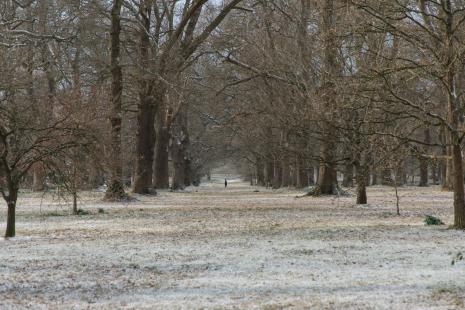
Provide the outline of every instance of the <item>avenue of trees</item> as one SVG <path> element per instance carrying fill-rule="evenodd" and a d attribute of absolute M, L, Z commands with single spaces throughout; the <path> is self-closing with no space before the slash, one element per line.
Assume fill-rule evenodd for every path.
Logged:
<path fill-rule="evenodd" d="M 341 193 L 341 187 L 355 187 L 357 204 L 367 204 L 366 186 L 379 184 L 398 186 L 412 183 L 421 186 L 436 184 L 454 193 L 454 227 L 465 229 L 464 161 L 465 19 L 465 1 L 459 0 L 5 0 L 0 2 L 0 190 L 8 208 L 6 237 L 15 236 L 15 210 L 20 189 L 44 190 L 62 185 L 76 197 L 78 191 L 106 186 L 105 200 L 112 201 L 131 199 L 131 193 L 155 195 L 157 189 L 181 190 L 200 181 L 216 164 L 232 158 L 252 183 L 260 186 L 310 188 L 311 195 L 332 195 Z"/>

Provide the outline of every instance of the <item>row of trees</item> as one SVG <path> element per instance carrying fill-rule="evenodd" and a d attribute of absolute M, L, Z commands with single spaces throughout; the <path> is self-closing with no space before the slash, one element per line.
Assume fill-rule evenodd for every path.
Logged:
<path fill-rule="evenodd" d="M 209 128 L 215 121 L 208 113 L 209 102 L 203 102 L 196 88 L 203 81 L 197 65 L 202 56 L 210 53 L 206 41 L 226 17 L 242 1 L 236 0 L 217 2 L 204 0 L 184 1 L 175 0 L 165 1 L 146 0 L 136 1 L 35 0 L 29 1 L 5 0 L 0 5 L 0 190 L 8 206 L 6 237 L 15 236 L 15 210 L 20 187 L 32 183 L 33 189 L 39 191 L 51 186 L 64 186 L 76 197 L 77 191 L 86 188 L 94 188 L 105 183 L 107 187 L 106 199 L 114 201 L 128 198 L 124 185 L 131 184 L 133 193 L 154 194 L 156 188 L 169 188 L 169 159 L 171 151 L 173 174 L 172 188 L 181 189 L 190 184 L 199 182 L 201 176 L 221 155 L 221 150 L 209 151 L 216 139 Z"/>
<path fill-rule="evenodd" d="M 406 183 L 407 173 L 418 167 L 421 186 L 441 182 L 444 190 L 454 190 L 455 227 L 465 228 L 464 179 L 462 149 L 463 145 L 465 21 L 465 5 L 463 1 L 445 0 L 410 0 L 382 1 L 359 0 L 283 1 L 265 1 L 250 14 L 232 17 L 227 29 L 233 38 L 219 55 L 228 67 L 224 76 L 227 92 L 234 97 L 232 106 L 236 114 L 233 126 L 237 134 L 235 142 L 254 170 L 253 177 L 258 184 L 270 184 L 274 187 L 293 185 L 303 187 L 315 182 L 314 194 L 334 194 L 338 192 L 337 172 L 344 175 L 344 185 L 349 186 L 355 178 L 358 203 L 367 203 L 366 186 L 379 183 L 397 185 Z"/>
<path fill-rule="evenodd" d="M 0 188 L 8 206 L 7 236 L 15 236 L 14 217 L 19 188 L 31 182 L 35 191 L 63 183 L 76 197 L 78 190 L 107 184 L 106 200 L 127 199 L 126 184 L 137 194 L 152 194 L 163 188 L 181 189 L 200 180 L 219 159 L 233 157 L 253 168 L 254 179 L 261 185 L 304 187 L 315 183 L 315 194 L 335 194 L 339 191 L 338 172 L 343 173 L 345 186 L 357 183 L 357 203 L 367 203 L 366 186 L 372 183 L 402 184 L 410 167 L 419 166 L 422 185 L 428 185 L 430 170 L 433 181 L 454 192 L 455 227 L 465 228 L 465 210 L 462 155 L 465 16 L 465 3 L 460 0 L 400 0 L 390 1 L 360 0 L 223 0 L 4 0 L 0 6 Z"/>

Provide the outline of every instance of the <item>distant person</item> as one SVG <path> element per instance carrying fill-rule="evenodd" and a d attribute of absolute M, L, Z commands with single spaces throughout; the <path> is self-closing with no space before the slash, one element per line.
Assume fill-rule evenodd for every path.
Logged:
<path fill-rule="evenodd" d="M 225 188 L 227 188 L 228 183 L 226 178 L 224 182 Z"/>

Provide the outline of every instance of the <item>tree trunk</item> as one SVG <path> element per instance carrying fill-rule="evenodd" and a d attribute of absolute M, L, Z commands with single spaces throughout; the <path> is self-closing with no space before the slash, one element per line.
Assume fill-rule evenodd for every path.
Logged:
<path fill-rule="evenodd" d="M 7 204 L 7 209 L 8 207 L 7 214 L 7 224 L 5 236 L 6 238 L 15 237 L 15 231 L 16 233 L 15 226 L 15 214 L 16 202 L 9 201 Z"/>
<path fill-rule="evenodd" d="M 156 139 L 154 170 L 154 174 L 155 186 L 158 189 L 169 189 L 169 143 L 170 137 L 169 128 L 171 120 L 171 116 L 167 112 L 165 107 L 159 111 L 158 115 Z"/>
<path fill-rule="evenodd" d="M 387 186 L 391 186 L 393 185 L 392 174 L 392 170 L 389 168 L 386 168 L 382 169 L 382 175 L 381 184 Z"/>
<path fill-rule="evenodd" d="M 357 199 L 356 203 L 359 204 L 367 204 L 366 181 L 367 167 L 362 166 L 360 163 L 356 163 L 355 167 L 356 169 L 356 174 L 357 194 Z"/>
<path fill-rule="evenodd" d="M 379 184 L 378 177 L 378 169 L 372 168 L 372 176 L 371 185 L 377 185 Z"/>
<path fill-rule="evenodd" d="M 318 184 L 317 182 L 318 191 L 322 194 L 327 194 L 331 195 L 336 193 L 337 185 L 337 172 L 333 163 L 331 163 L 332 156 L 330 154 L 326 150 L 323 150 L 321 154 L 322 156 L 322 161 L 320 162 Z M 321 146 L 326 149 L 328 145 Z"/>
<path fill-rule="evenodd" d="M 311 186 L 315 185 L 315 169 L 312 163 L 309 167 L 308 165 L 307 173 L 308 181 L 307 186 Z"/>
<path fill-rule="evenodd" d="M 428 185 L 428 160 L 422 157 L 419 159 L 420 165 L 420 179 L 419 186 L 422 187 L 427 187 Z"/>
<path fill-rule="evenodd" d="M 45 188 L 45 172 L 41 163 L 36 163 L 33 167 L 33 184 L 32 188 L 34 192 L 40 192 L 44 190 Z"/>
<path fill-rule="evenodd" d="M 171 189 L 175 190 L 181 189 L 185 189 L 186 169 L 187 150 L 189 142 L 189 138 L 187 126 L 187 112 L 185 104 L 177 114 L 172 130 L 173 133 L 171 139 L 172 139 L 171 154 L 172 161 L 173 165 L 173 177 Z"/>
<path fill-rule="evenodd" d="M 153 119 L 154 117 L 154 102 L 148 97 L 141 95 L 138 115 L 137 120 L 136 152 L 135 165 L 135 172 L 133 190 L 134 193 L 145 194 L 153 194 L 154 190 L 152 182 L 153 168 L 154 144 L 155 136 Z"/>
<path fill-rule="evenodd" d="M 353 187 L 353 177 L 354 175 L 353 171 L 354 169 L 354 165 L 351 163 L 346 163 L 345 168 L 343 179 L 343 186 L 346 187 Z"/>
<path fill-rule="evenodd" d="M 188 154 L 185 159 L 185 178 L 184 183 L 186 187 L 191 186 L 192 184 L 193 177 L 192 173 L 191 160 L 190 161 Z"/>
<path fill-rule="evenodd" d="M 15 237 L 16 233 L 16 213 L 15 215 L 16 210 L 16 206 L 19 188 L 16 186 L 9 186 L 9 191 L 8 195 L 5 200 L 6 200 L 7 204 L 7 225 L 5 234 L 5 238 Z"/>
<path fill-rule="evenodd" d="M 396 186 L 402 186 L 406 185 L 407 181 L 406 166 L 406 161 L 401 161 L 403 162 L 399 163 L 397 167 L 395 167 L 394 174 L 395 178 L 396 178 L 391 185 L 394 185 L 394 182 Z"/>
<path fill-rule="evenodd" d="M 152 86 L 149 80 L 146 76 L 145 70 L 149 66 L 150 60 L 150 28 L 151 6 L 148 0 L 140 1 L 139 14 L 141 18 L 139 34 L 140 38 L 139 49 L 140 65 L 139 106 L 137 118 L 136 150 L 134 183 L 132 192 L 140 194 L 155 194 L 152 182 L 155 133 L 154 120 L 157 105 L 152 96 Z"/>
<path fill-rule="evenodd" d="M 454 225 L 456 228 L 463 229 L 465 228 L 465 208 L 464 185 L 464 179 L 462 161 L 462 156 L 460 143 L 453 146 L 454 180 Z"/>
<path fill-rule="evenodd" d="M 265 164 L 265 184 L 267 188 L 272 186 L 273 182 L 274 173 L 273 166 L 273 162 L 268 159 L 266 159 Z"/>
<path fill-rule="evenodd" d="M 265 186 L 265 181 L 264 166 L 263 161 L 261 157 L 257 157 L 255 167 L 257 179 L 257 185 L 260 186 Z"/>
<path fill-rule="evenodd" d="M 282 187 L 289 187 L 290 183 L 290 172 L 289 161 L 287 155 L 285 155 L 282 161 L 281 168 L 282 166 L 281 188 Z"/>
<path fill-rule="evenodd" d="M 447 147 L 446 148 L 446 156 L 447 156 L 445 168 L 445 180 L 443 185 L 443 189 L 448 191 L 452 191 L 454 190 L 454 186 L 453 175 L 454 174 L 453 167 L 453 158 L 452 160 L 453 155 L 452 148 L 454 147 L 449 146 Z"/>
<path fill-rule="evenodd" d="M 303 160 L 299 158 L 297 158 L 296 173 L 296 188 L 305 188 L 305 187 L 309 186 L 309 174 L 306 168 L 305 164 Z"/>
<path fill-rule="evenodd" d="M 314 184 L 318 184 L 320 177 L 320 171 L 319 166 L 318 166 L 314 168 L 314 174 L 316 174 L 316 183 Z"/>
<path fill-rule="evenodd" d="M 120 36 L 121 28 L 120 17 L 123 0 L 114 0 L 111 12 L 111 57 L 110 64 L 112 80 L 111 91 L 111 96 L 112 108 L 110 117 L 111 127 L 111 148 L 110 161 L 111 179 L 105 197 L 108 200 L 120 200 L 126 197 L 122 180 L 121 140 L 122 112 L 122 103 L 123 79 L 121 66 L 119 62 L 120 58 Z"/>
<path fill-rule="evenodd" d="M 273 189 L 279 189 L 282 183 L 282 171 L 281 162 L 278 160 L 276 160 L 275 159 L 273 169 L 274 167 L 273 180 Z"/>
<path fill-rule="evenodd" d="M 77 196 L 77 192 L 74 188 L 72 194 L 73 202 L 73 206 L 72 211 L 73 215 L 77 215 L 78 213 L 78 209 Z"/>
<path fill-rule="evenodd" d="M 423 147 L 423 153 L 425 154 L 420 154 L 419 158 L 420 166 L 420 181 L 419 186 L 422 187 L 427 187 L 428 185 L 428 180 L 429 176 L 428 171 L 428 157 L 427 159 L 428 146 L 424 146 L 426 147 Z M 424 130 L 424 140 L 425 144 L 430 144 L 431 142 L 431 136 L 430 129 L 428 128 Z"/>
<path fill-rule="evenodd" d="M 447 170 L 449 169 L 449 165 L 450 160 L 447 159 L 448 153 L 448 149 L 447 145 L 448 141 L 447 134 L 444 126 L 442 126 L 440 132 L 439 138 L 442 145 L 441 151 L 443 151 L 441 153 L 444 158 L 440 160 L 441 180 L 441 186 L 443 191 L 451 190 L 452 188 L 451 184 L 448 182 L 449 180 L 448 176 L 449 174 Z"/>
<path fill-rule="evenodd" d="M 453 179 L 454 201 L 454 227 L 460 229 L 465 229 L 465 208 L 464 185 L 463 163 L 462 158 L 460 131 L 462 113 L 461 109 L 461 105 L 457 96 L 457 91 L 456 86 L 457 82 L 456 73 L 456 58 L 454 45 L 455 41 L 453 29 L 454 25 L 454 13 L 452 9 L 452 4 L 450 0 L 445 0 L 443 4 L 443 8 L 446 15 L 446 36 L 447 50 L 444 66 L 446 69 L 446 84 L 444 89 L 447 94 L 447 104 L 448 118 L 451 130 L 448 135 L 451 143 L 450 151 L 453 163 L 452 167 L 453 171 L 452 175 Z"/>
<path fill-rule="evenodd" d="M 179 142 L 175 141 L 172 147 L 171 152 L 171 156 L 173 164 L 173 176 L 171 189 L 176 190 L 183 190 L 185 187 L 185 169 L 184 150 L 182 149 L 182 145 L 177 145 Z"/>
<path fill-rule="evenodd" d="M 433 160 L 433 162 L 431 164 L 431 174 L 432 180 L 434 185 L 438 185 L 439 183 L 439 169 L 437 160 Z"/>
<path fill-rule="evenodd" d="M 322 99 L 324 103 L 324 108 L 328 110 L 328 117 L 324 122 L 323 137 L 320 148 L 320 165 L 318 182 L 317 186 L 318 190 L 321 194 L 335 194 L 337 187 L 337 175 L 334 161 L 335 143 L 334 131 L 331 125 L 334 111 L 336 107 L 336 100 L 335 79 L 338 74 L 338 67 L 337 60 L 338 48 L 336 40 L 335 23 L 335 17 L 334 0 L 325 0 L 322 13 L 323 19 L 323 26 L 322 30 L 324 38 L 324 45 L 322 87 Z"/>

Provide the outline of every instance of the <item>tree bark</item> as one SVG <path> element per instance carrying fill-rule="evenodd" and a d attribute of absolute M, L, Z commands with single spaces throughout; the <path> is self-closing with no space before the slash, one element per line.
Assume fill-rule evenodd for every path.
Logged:
<path fill-rule="evenodd" d="M 381 183 L 383 185 L 388 186 L 392 186 L 393 184 L 392 174 L 392 170 L 389 168 L 385 168 L 381 171 L 382 173 L 381 178 L 382 176 Z"/>
<path fill-rule="evenodd" d="M 422 187 L 427 187 L 428 185 L 429 174 L 428 173 L 428 159 L 426 156 L 427 150 L 428 152 L 428 147 L 426 146 L 424 147 L 423 148 L 423 153 L 426 153 L 424 154 L 420 154 L 419 158 L 420 166 L 420 181 L 419 186 Z M 427 145 L 431 143 L 431 135 L 430 130 L 428 127 L 424 132 L 424 141 Z"/>
<path fill-rule="evenodd" d="M 359 162 L 355 164 L 356 172 L 357 196 L 356 204 L 367 204 L 366 181 L 367 167 L 362 166 Z"/>
<path fill-rule="evenodd" d="M 391 185 L 401 186 L 406 185 L 407 181 L 407 176 L 406 169 L 407 171 L 406 163 L 408 162 L 404 161 L 402 161 L 395 167 L 394 174 L 395 180 L 391 180 L 393 181 Z"/>
<path fill-rule="evenodd" d="M 75 190 L 73 190 L 72 195 L 73 200 L 73 204 L 72 211 L 73 215 L 77 215 L 79 213 L 78 209 L 77 196 L 77 191 Z"/>
<path fill-rule="evenodd" d="M 445 128 L 443 127 L 445 126 L 441 127 L 440 135 L 440 139 L 442 146 L 442 150 L 441 148 L 443 158 L 440 162 L 441 178 L 441 184 L 442 190 L 447 191 L 452 189 L 452 186 L 449 181 L 450 181 L 449 175 L 450 173 L 450 160 L 446 158 L 450 155 L 448 153 L 448 149 L 447 144 L 449 139 L 447 138 L 448 134 L 447 135 Z"/>
<path fill-rule="evenodd" d="M 178 143 L 172 145 L 172 151 L 173 171 L 173 176 L 171 189 L 176 190 L 183 190 L 185 187 L 185 169 L 184 150 L 182 149 L 183 145 L 175 145 Z"/>
<path fill-rule="evenodd" d="M 272 161 L 268 159 L 266 159 L 265 162 L 265 184 L 267 188 L 272 186 L 273 182 L 273 178 L 274 174 L 273 165 Z"/>
<path fill-rule="evenodd" d="M 273 189 L 279 189 L 282 183 L 282 172 L 281 161 L 275 159 L 273 169 L 274 169 L 273 176 Z"/>
<path fill-rule="evenodd" d="M 191 186 L 193 181 L 192 169 L 190 157 L 189 159 L 189 154 L 188 153 L 185 159 L 185 176 L 184 183 L 186 187 Z M 197 183 L 200 184 L 200 183 L 201 182 Z"/>
<path fill-rule="evenodd" d="M 189 143 L 189 138 L 187 124 L 187 108 L 184 104 L 178 112 L 172 128 L 171 128 L 173 133 L 172 135 L 171 156 L 173 164 L 173 175 L 172 184 L 171 188 L 174 190 L 185 189 L 186 171 L 187 150 Z"/>
<path fill-rule="evenodd" d="M 421 158 L 419 159 L 420 165 L 420 177 L 419 186 L 422 187 L 427 187 L 428 185 L 428 163 L 427 159 L 423 158 Z"/>
<path fill-rule="evenodd" d="M 438 164 L 437 160 L 433 160 L 433 161 L 431 165 L 431 174 L 432 180 L 434 185 L 438 185 L 439 183 L 439 173 L 440 173 Z"/>
<path fill-rule="evenodd" d="M 121 140 L 122 114 L 122 99 L 123 83 L 122 69 L 120 63 L 120 42 L 121 24 L 120 17 L 123 0 L 114 0 L 111 12 L 111 56 L 110 63 L 112 80 L 111 91 L 111 98 L 112 108 L 110 117 L 111 129 L 111 148 L 110 161 L 111 179 L 105 197 L 108 200 L 120 200 L 126 197 L 122 180 Z"/>
<path fill-rule="evenodd" d="M 140 38 L 139 56 L 140 58 L 139 68 L 140 73 L 139 106 L 137 118 L 137 122 L 135 170 L 133 192 L 141 194 L 152 194 L 156 193 L 153 187 L 152 181 L 155 134 L 154 121 L 157 106 L 152 94 L 152 86 L 146 72 L 150 62 L 150 39 L 149 35 L 150 31 L 151 6 L 149 0 L 144 0 L 140 2 L 139 14 L 141 18 L 139 34 Z"/>
<path fill-rule="evenodd" d="M 343 186 L 346 187 L 353 187 L 353 180 L 354 172 L 353 174 L 354 166 L 351 162 L 347 162 L 349 163 L 346 163 L 344 172 L 343 181 Z"/>
<path fill-rule="evenodd" d="M 285 155 L 282 161 L 281 168 L 282 166 L 281 188 L 282 187 L 289 187 L 290 185 L 290 172 L 289 161 L 287 155 Z"/>
<path fill-rule="evenodd" d="M 304 162 L 301 158 L 297 158 L 296 163 L 297 163 L 296 168 L 296 188 L 304 188 L 308 186 L 309 186 L 309 174 L 307 170 Z"/>
<path fill-rule="evenodd" d="M 33 166 L 33 181 L 32 190 L 35 192 L 40 192 L 44 190 L 45 188 L 45 172 L 41 163 L 38 163 Z"/>
<path fill-rule="evenodd" d="M 464 181 L 462 161 L 461 145 L 457 144 L 453 146 L 453 152 L 454 174 L 454 225 L 456 228 L 463 229 L 465 228 L 465 208 L 464 185 Z"/>
<path fill-rule="evenodd" d="M 445 44 L 447 44 L 444 67 L 446 68 L 445 83 L 445 91 L 447 94 L 447 104 L 448 118 L 450 125 L 448 134 L 451 144 L 450 150 L 451 152 L 453 165 L 452 166 L 453 171 L 452 176 L 453 180 L 454 200 L 454 226 L 459 229 L 465 229 L 465 208 L 464 185 L 463 163 L 462 158 L 460 131 L 461 107 L 460 103 L 457 97 L 456 80 L 456 64 L 457 60 L 454 52 L 455 48 L 454 43 L 455 41 L 453 28 L 454 26 L 454 13 L 452 8 L 452 4 L 450 0 L 444 0 L 443 9 L 446 16 L 446 25 L 445 23 L 446 33 Z"/>
<path fill-rule="evenodd" d="M 19 187 L 10 184 L 8 187 L 9 188 L 9 192 L 7 196 L 5 199 L 7 203 L 7 225 L 5 234 L 5 238 L 15 237 L 16 233 L 16 206 L 18 194 Z"/>
<path fill-rule="evenodd" d="M 379 174 L 378 169 L 372 168 L 372 176 L 371 185 L 378 185 L 379 183 L 378 178 Z"/>
<path fill-rule="evenodd" d="M 158 115 L 155 152 L 154 171 L 155 188 L 160 189 L 169 189 L 169 143 L 170 137 L 169 128 L 171 120 L 167 112 L 165 107 L 160 109 Z"/>
<path fill-rule="evenodd" d="M 255 167 L 257 179 L 257 185 L 260 186 L 265 186 L 265 178 L 264 169 L 264 165 L 263 161 L 261 157 L 257 157 Z"/>
<path fill-rule="evenodd" d="M 446 146 L 446 155 L 447 157 L 445 165 L 445 176 L 443 184 L 443 189 L 449 191 L 453 191 L 454 189 L 453 174 L 453 161 L 452 157 L 453 157 L 452 151 L 452 147 L 448 146 L 447 148 Z"/>
<path fill-rule="evenodd" d="M 313 165 L 311 165 L 313 164 L 309 165 L 307 170 L 308 184 L 307 186 L 311 186 L 315 185 L 315 169 Z"/>
<path fill-rule="evenodd" d="M 336 193 L 337 185 L 337 172 L 334 163 L 332 163 L 332 156 L 331 151 L 328 150 L 329 145 L 327 144 L 322 146 L 323 150 L 321 151 L 321 155 L 322 159 L 320 163 L 319 172 L 319 176 L 317 186 L 321 194 L 327 194 L 331 195 Z"/>
<path fill-rule="evenodd" d="M 335 143 L 334 131 L 331 126 L 332 112 L 336 107 L 336 98 L 335 79 L 337 75 L 337 58 L 338 48 L 336 43 L 335 22 L 334 24 L 335 16 L 334 0 L 325 0 L 323 7 L 323 25 L 322 30 L 324 38 L 323 73 L 322 99 L 325 107 L 329 112 L 330 116 L 325 116 L 323 127 L 323 137 L 320 148 L 320 165 L 318 183 L 318 192 L 322 194 L 335 194 L 337 187 L 337 175 L 334 161 Z"/>
<path fill-rule="evenodd" d="M 137 120 L 136 153 L 135 173 L 134 178 L 133 192 L 141 194 L 153 194 L 155 193 L 152 182 L 153 168 L 154 145 L 155 133 L 153 121 L 155 105 L 151 97 L 142 95 L 140 99 L 140 105 Z"/>

